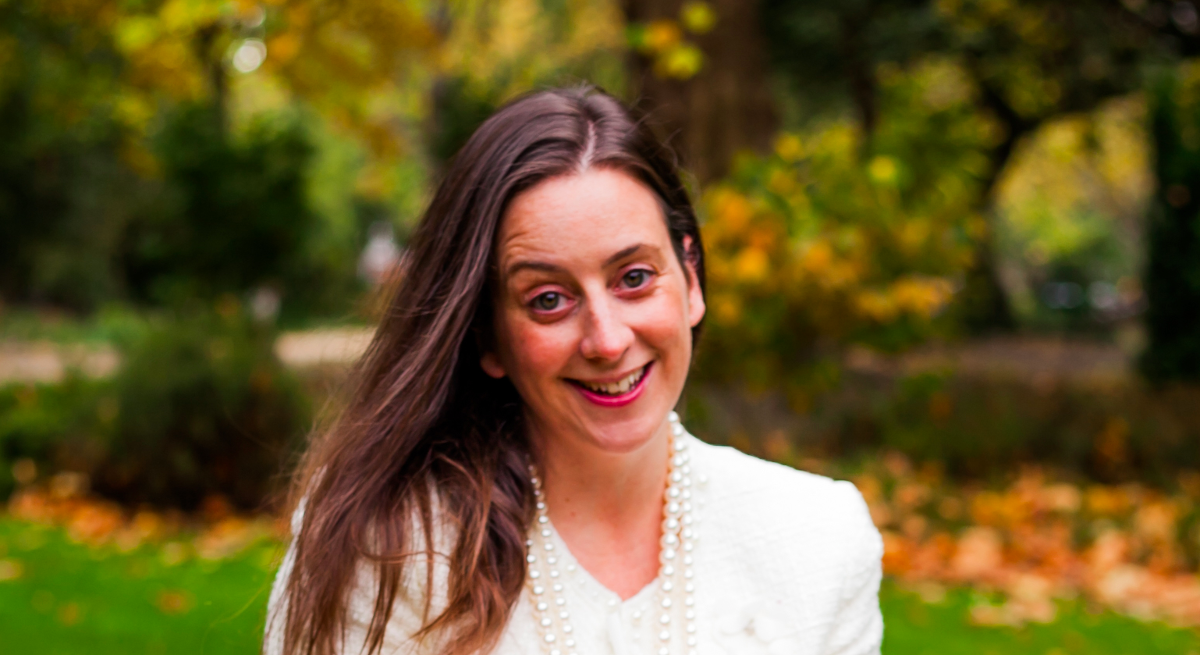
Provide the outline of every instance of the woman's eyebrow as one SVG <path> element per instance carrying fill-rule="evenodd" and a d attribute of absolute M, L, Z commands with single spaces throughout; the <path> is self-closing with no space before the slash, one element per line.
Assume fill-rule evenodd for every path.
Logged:
<path fill-rule="evenodd" d="M 510 264 L 506 270 L 505 277 L 510 278 L 522 270 L 531 270 L 555 273 L 564 271 L 562 267 L 546 262 L 526 260 L 519 260 Z"/>
<path fill-rule="evenodd" d="M 505 278 L 510 278 L 522 270 L 531 270 L 555 273 L 565 271 L 563 267 L 551 263 L 533 260 L 517 260 L 508 266 L 505 273 Z M 604 261 L 603 266 L 607 267 L 616 262 L 638 253 L 643 249 L 649 249 L 658 250 L 653 246 L 643 243 L 639 243 L 622 249 L 609 257 Z"/>
<path fill-rule="evenodd" d="M 644 248 L 652 248 L 646 244 L 638 243 L 623 249 L 614 254 L 605 260 L 604 265 L 605 267 L 609 266 L 618 261 L 637 253 L 640 250 Z"/>

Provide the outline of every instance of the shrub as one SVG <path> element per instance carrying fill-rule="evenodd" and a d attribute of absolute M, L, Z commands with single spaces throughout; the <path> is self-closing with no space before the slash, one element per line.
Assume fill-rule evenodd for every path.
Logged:
<path fill-rule="evenodd" d="M 70 470 L 91 472 L 103 457 L 107 431 L 115 418 L 116 402 L 109 383 L 73 376 L 58 384 L 13 384 L 0 388 L 0 498 L 7 497 L 15 485 L 13 465 L 20 460 L 29 460 L 39 471 Z"/>
<path fill-rule="evenodd" d="M 250 509 L 263 502 L 307 426 L 308 406 L 294 377 L 284 369 L 273 352 L 273 333 L 249 321 L 232 302 L 225 302 L 225 312 L 185 315 L 150 329 L 144 337 L 124 348 L 122 369 L 113 383 L 118 408 L 105 459 L 94 476 L 95 489 L 118 500 L 193 508 L 207 495 L 222 494 L 236 505 Z"/>
<path fill-rule="evenodd" d="M 727 443 L 769 458 L 795 464 L 809 456 L 874 456 L 882 450 L 899 452 L 920 463 L 932 463 L 958 479 L 1005 478 L 1025 464 L 1046 464 L 1095 481 L 1114 483 L 1138 480 L 1170 488 L 1181 475 L 1200 470 L 1200 415 L 1194 409 L 1200 402 L 1200 387 L 1177 385 L 1155 389 L 1135 380 L 1032 380 L 1005 376 L 927 372 L 897 377 L 848 373 L 834 391 L 819 395 L 805 412 L 791 411 L 776 393 L 753 397 L 712 386 L 690 388 L 685 403 L 689 427 L 709 441 Z"/>
<path fill-rule="evenodd" d="M 802 134 L 781 134 L 772 156 L 742 158 L 729 178 L 708 188 L 701 204 L 710 288 L 706 337 L 701 348 L 699 374 L 707 379 L 745 380 L 758 389 L 827 387 L 829 367 L 848 344 L 865 344 L 880 350 L 897 351 L 951 327 L 945 319 L 956 286 L 970 262 L 972 239 L 982 223 L 974 212 L 975 186 L 971 172 L 979 168 L 979 143 L 986 138 L 987 126 L 970 111 L 964 98 L 931 105 L 929 89 L 955 73 L 949 65 L 930 65 L 912 76 L 890 75 L 880 93 L 893 109 L 868 145 L 853 125 L 839 121 Z"/>

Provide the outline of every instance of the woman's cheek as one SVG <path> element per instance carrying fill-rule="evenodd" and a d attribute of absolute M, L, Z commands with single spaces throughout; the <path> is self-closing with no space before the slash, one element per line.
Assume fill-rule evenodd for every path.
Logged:
<path fill-rule="evenodd" d="M 562 324 L 542 324 L 527 318 L 518 324 L 512 334 L 513 338 L 514 356 L 522 370 L 530 372 L 540 377 L 557 374 L 570 358 L 572 341 L 568 330 Z"/>
<path fill-rule="evenodd" d="M 672 347 L 676 342 L 683 341 L 682 337 L 686 335 L 690 340 L 690 331 L 682 298 L 674 293 L 662 293 L 657 296 L 656 301 L 647 305 L 647 310 L 642 319 L 642 328 L 643 338 L 653 347 L 657 349 Z"/>

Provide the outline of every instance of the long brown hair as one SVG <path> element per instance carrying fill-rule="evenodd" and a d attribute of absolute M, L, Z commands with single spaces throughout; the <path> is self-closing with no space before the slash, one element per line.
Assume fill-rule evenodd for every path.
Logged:
<path fill-rule="evenodd" d="M 367 653 L 378 653 L 413 544 L 425 544 L 418 554 L 433 563 L 433 525 L 451 525 L 455 531 L 444 610 L 430 618 L 432 567 L 428 568 L 421 639 L 438 632 L 443 653 L 487 652 L 494 647 L 521 592 L 526 573 L 526 536 L 532 508 L 532 490 L 526 472 L 529 448 L 522 422 L 520 398 L 509 381 L 489 378 L 480 367 L 480 354 L 491 338 L 494 239 L 508 202 L 517 194 L 544 179 L 597 167 L 618 168 L 643 182 L 659 197 L 678 259 L 691 263 L 704 290 L 703 254 L 696 218 L 673 157 L 655 138 L 639 116 L 611 96 L 587 87 L 534 93 L 507 104 L 478 128 L 450 165 L 412 239 L 403 279 L 392 297 L 371 344 L 352 374 L 348 404 L 339 419 L 310 447 L 294 486 L 294 500 L 304 506 L 302 525 L 295 537 L 293 569 L 284 591 L 283 639 L 285 654 L 328 655 L 339 651 L 347 622 L 347 604 L 357 565 L 368 561 L 377 573 L 373 613 L 366 637 Z"/>

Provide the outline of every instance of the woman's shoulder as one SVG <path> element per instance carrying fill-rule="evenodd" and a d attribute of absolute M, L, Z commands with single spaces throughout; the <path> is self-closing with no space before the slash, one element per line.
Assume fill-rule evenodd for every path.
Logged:
<path fill-rule="evenodd" d="M 864 543 L 869 547 L 879 536 L 862 495 L 853 484 L 756 458 L 730 447 L 709 444 L 693 438 L 695 467 L 702 486 L 707 522 L 729 523 L 729 529 L 746 529 L 753 525 L 767 526 L 784 541 L 803 534 L 802 542 L 814 546 L 821 543 L 845 546 L 851 543 Z"/>

